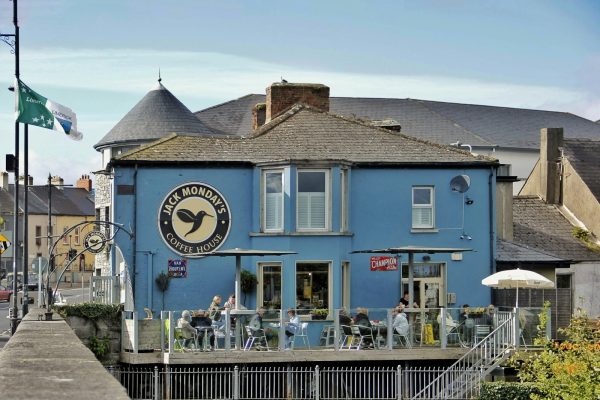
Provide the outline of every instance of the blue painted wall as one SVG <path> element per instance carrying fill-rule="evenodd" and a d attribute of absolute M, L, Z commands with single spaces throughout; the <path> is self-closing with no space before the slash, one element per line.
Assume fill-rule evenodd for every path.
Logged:
<path fill-rule="evenodd" d="M 138 167 L 137 172 L 131 167 L 115 166 L 114 185 L 136 185 L 136 195 L 114 195 L 114 221 L 135 229 L 137 251 L 134 262 L 133 242 L 123 233 L 115 240 L 123 252 L 132 274 L 135 268 L 135 302 L 138 312 L 147 306 L 156 311 L 161 309 L 162 297 L 154 283 L 154 278 L 162 271 L 166 272 L 168 259 L 181 257 L 170 250 L 160 237 L 157 226 L 158 210 L 166 194 L 175 187 L 187 182 L 203 182 L 216 188 L 229 203 L 232 220 L 229 236 L 220 249 L 245 248 L 294 251 L 299 254 L 282 257 L 246 258 L 242 261 L 243 268 L 256 272 L 258 262 L 274 261 L 283 263 L 283 307 L 295 307 L 295 261 L 328 261 L 332 263 L 333 307 L 341 306 L 341 265 L 344 260 L 351 263 L 351 307 L 391 307 L 397 304 L 401 294 L 399 271 L 371 272 L 369 268 L 369 255 L 349 253 L 354 250 L 398 246 L 467 247 L 475 251 L 463 253 L 463 261 L 451 261 L 449 254 L 431 254 L 431 262 L 445 262 L 447 266 L 447 292 L 457 293 L 457 306 L 461 304 L 484 305 L 490 302 L 490 290 L 481 285 L 481 279 L 490 274 L 495 216 L 495 181 L 494 170 L 487 167 L 467 169 L 449 168 L 438 169 L 352 168 L 349 175 L 349 234 L 340 234 L 340 167 L 331 167 L 331 211 L 333 234 L 317 235 L 303 235 L 295 233 L 295 166 L 285 166 L 285 235 L 260 235 L 260 188 L 261 170 L 257 168 L 182 168 Z M 212 257 L 200 259 L 188 259 L 188 279 L 173 279 L 164 297 L 164 309 L 177 310 L 207 308 L 214 294 L 220 294 L 225 298 L 234 291 L 235 258 Z M 435 218 L 436 232 L 420 233 L 412 232 L 411 188 L 416 185 L 435 186 Z M 449 181 L 458 174 L 468 174 L 471 179 L 471 187 L 465 195 L 450 191 Z M 246 307 L 254 308 L 256 303 L 253 295 L 245 300 Z M 473 240 L 460 240 L 463 229 Z M 473 200 L 473 205 L 463 205 L 466 196 Z M 420 261 L 422 255 L 416 255 L 415 261 Z M 408 262 L 405 254 L 401 261 Z"/>

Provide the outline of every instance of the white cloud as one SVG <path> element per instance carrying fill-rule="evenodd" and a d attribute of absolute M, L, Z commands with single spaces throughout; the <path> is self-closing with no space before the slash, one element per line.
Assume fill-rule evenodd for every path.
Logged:
<path fill-rule="evenodd" d="M 331 96 L 412 98 L 514 107 L 548 109 L 571 112 L 594 120 L 600 118 L 600 95 L 592 91 L 579 91 L 558 86 L 527 85 L 466 79 L 445 76 L 407 75 L 378 75 L 299 68 L 219 53 L 141 50 L 137 49 L 82 49 L 47 48 L 43 49 L 21 49 L 21 76 L 33 87 L 48 85 L 56 88 L 44 94 L 60 102 L 64 101 L 59 89 L 82 89 L 81 97 L 66 104 L 78 113 L 79 126 L 84 133 L 84 142 L 73 142 L 52 132 L 50 137 L 41 128 L 33 128 L 30 143 L 30 167 L 37 184 L 46 179 L 48 172 L 61 176 L 69 183 L 74 183 L 79 176 L 100 167 L 100 156 L 92 147 L 128 110 L 121 109 L 109 100 L 111 96 L 95 96 L 101 91 L 114 92 L 114 100 L 123 92 L 140 99 L 155 84 L 160 66 L 165 85 L 193 111 L 250 93 L 262 93 L 269 84 L 283 77 L 292 82 L 319 82 L 331 87 Z M 0 126 L 11 127 L 13 119 L 13 102 L 10 92 L 0 90 Z M 13 72 L 12 56 L 0 55 L 0 77 L 6 77 L 3 84 L 8 85 Z M 1 153 L 14 152 L 13 136 L 9 128 L 3 138 Z M 87 114 L 80 109 L 97 110 Z"/>
<path fill-rule="evenodd" d="M 415 98 L 518 107 L 538 108 L 546 104 L 555 104 L 563 110 L 565 105 L 589 101 L 586 93 L 554 86 L 526 85 L 483 81 L 440 76 L 412 75 L 379 75 L 303 69 L 220 53 L 140 50 L 132 49 L 86 49 L 78 50 L 55 48 L 22 52 L 21 72 L 30 82 L 91 90 L 103 90 L 144 94 L 150 89 L 157 77 L 160 66 L 165 84 L 179 97 L 188 99 L 216 101 L 231 99 L 249 93 L 263 93 L 266 86 L 284 76 L 287 80 L 295 82 L 319 82 L 329 85 L 334 96 Z M 185 104 L 192 109 L 196 109 L 195 104 Z"/>

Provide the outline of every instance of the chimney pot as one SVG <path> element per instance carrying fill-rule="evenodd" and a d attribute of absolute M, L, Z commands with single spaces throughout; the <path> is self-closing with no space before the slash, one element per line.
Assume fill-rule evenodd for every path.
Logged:
<path fill-rule="evenodd" d="M 92 190 L 92 181 L 89 176 L 90 175 L 83 175 L 78 179 L 76 183 L 76 187 L 84 189 L 89 192 Z"/>
<path fill-rule="evenodd" d="M 274 83 L 266 89 L 266 122 L 268 122 L 297 103 L 303 103 L 322 111 L 329 112 L 329 95 L 330 91 L 329 87 L 321 84 L 301 83 L 292 83 L 282 82 L 280 83 Z"/>

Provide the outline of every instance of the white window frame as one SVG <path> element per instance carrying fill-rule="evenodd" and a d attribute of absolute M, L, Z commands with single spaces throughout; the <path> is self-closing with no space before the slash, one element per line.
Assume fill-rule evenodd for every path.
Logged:
<path fill-rule="evenodd" d="M 341 199 L 340 210 L 341 213 L 340 218 L 340 232 L 347 232 L 349 228 L 348 224 L 349 218 L 349 168 L 342 168 L 340 172 L 340 181 L 341 179 L 340 188 Z"/>
<path fill-rule="evenodd" d="M 435 228 L 435 190 L 434 186 L 420 185 L 422 186 L 413 186 L 411 192 L 411 225 L 413 229 L 431 229 Z M 414 219 L 413 212 L 416 209 L 431 209 L 431 225 L 417 224 Z M 415 190 L 421 190 L 424 189 L 428 189 L 430 192 L 430 204 L 414 204 L 414 195 Z"/>
<path fill-rule="evenodd" d="M 285 198 L 285 173 L 283 169 L 266 169 L 262 171 L 261 183 L 262 181 L 261 199 L 262 209 L 261 215 L 262 213 L 261 220 L 262 228 L 264 232 L 284 232 L 285 221 L 284 217 L 285 213 L 285 206 L 284 202 Z M 266 194 L 267 188 L 267 175 L 274 173 L 280 173 L 282 181 L 281 202 L 281 214 L 280 216 L 281 226 L 276 228 L 267 228 L 266 217 L 266 206 L 267 198 Z"/>
<path fill-rule="evenodd" d="M 258 278 L 256 303 L 258 307 L 264 306 L 264 292 L 263 288 L 264 278 L 264 267 L 280 267 L 281 285 L 281 290 L 280 297 L 282 306 L 283 304 L 284 289 L 284 285 L 283 262 L 262 262 L 257 264 Z"/>
<path fill-rule="evenodd" d="M 333 262 L 330 260 L 298 260 L 295 262 L 294 281 L 294 295 L 296 295 L 297 290 L 296 286 L 298 266 L 300 264 L 327 264 L 328 268 L 328 311 L 329 309 L 328 319 L 332 318 L 334 309 L 333 304 Z M 310 316 L 306 315 L 301 315 L 301 320 L 310 320 Z"/>
<path fill-rule="evenodd" d="M 331 230 L 331 223 L 330 219 L 331 211 L 331 173 L 330 169 L 321 169 L 299 168 L 296 172 L 296 230 L 299 232 L 326 232 Z M 299 175 L 304 172 L 323 172 L 325 175 L 325 226 L 322 228 L 299 228 L 299 214 L 298 210 L 299 196 Z"/>

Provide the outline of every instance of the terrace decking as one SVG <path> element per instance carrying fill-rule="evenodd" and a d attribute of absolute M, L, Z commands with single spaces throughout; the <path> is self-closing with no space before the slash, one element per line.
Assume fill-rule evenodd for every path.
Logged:
<path fill-rule="evenodd" d="M 441 360 L 456 361 L 470 349 L 464 348 L 449 348 L 445 349 L 424 347 L 411 348 L 413 349 L 347 350 L 338 351 L 328 348 L 313 350 L 271 351 L 260 351 L 218 350 L 210 352 L 196 351 L 176 352 L 171 354 L 158 351 L 143 353 L 121 352 L 121 362 L 134 365 L 141 364 L 190 365 L 196 364 L 201 365 L 213 364 L 217 365 L 236 364 L 294 363 L 360 362 L 381 361 L 428 361 Z"/>

